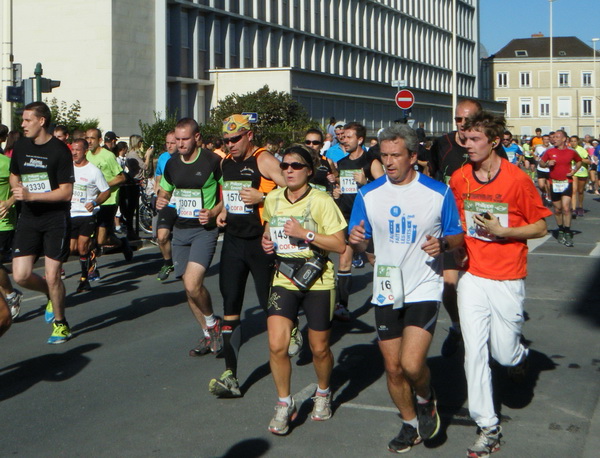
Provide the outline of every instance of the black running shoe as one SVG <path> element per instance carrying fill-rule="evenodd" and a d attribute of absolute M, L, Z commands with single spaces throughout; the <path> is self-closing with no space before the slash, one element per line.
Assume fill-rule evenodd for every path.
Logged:
<path fill-rule="evenodd" d="M 437 409 L 437 400 L 433 388 L 431 388 L 431 396 L 428 402 L 423 404 L 416 402 L 416 407 L 418 422 L 418 432 L 421 438 L 424 440 L 430 439 L 436 436 L 440 428 L 440 418 Z"/>
<path fill-rule="evenodd" d="M 82 277 L 80 280 L 76 290 L 76 293 L 91 291 L 91 286 L 87 278 Z"/>
<path fill-rule="evenodd" d="M 388 443 L 388 450 L 392 452 L 399 453 L 404 453 L 409 451 L 413 446 L 417 445 L 423 441 L 414 427 L 407 423 L 403 423 L 400 431 L 397 436 Z"/>
<path fill-rule="evenodd" d="M 189 356 L 196 357 L 204 356 L 205 355 L 211 353 L 210 339 L 207 337 L 202 337 L 204 338 L 200 339 L 199 344 L 194 348 L 189 351 Z"/>

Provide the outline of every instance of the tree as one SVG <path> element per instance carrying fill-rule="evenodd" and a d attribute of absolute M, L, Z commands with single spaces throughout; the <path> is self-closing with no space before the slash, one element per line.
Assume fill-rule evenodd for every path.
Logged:
<path fill-rule="evenodd" d="M 148 147 L 154 145 L 155 149 L 155 155 L 164 152 L 165 139 L 166 135 L 169 131 L 174 129 L 177 122 L 176 114 L 170 114 L 164 119 L 161 118 L 161 113 L 157 112 L 153 112 L 155 119 L 153 123 L 144 123 L 139 119 L 139 125 L 144 144 Z"/>
<path fill-rule="evenodd" d="M 52 117 L 52 123 L 55 125 L 65 125 L 71 133 L 76 129 L 84 132 L 91 128 L 97 128 L 99 124 L 99 120 L 96 118 L 90 118 L 82 120 L 80 118 L 81 105 L 78 99 L 68 107 L 66 101 L 61 101 L 60 104 L 56 98 L 52 98 L 50 101 L 46 100 L 45 103 L 49 106 Z"/>
<path fill-rule="evenodd" d="M 311 120 L 303 106 L 293 99 L 291 95 L 284 92 L 270 91 L 267 84 L 256 92 L 250 92 L 242 95 L 232 94 L 219 101 L 216 107 L 212 109 L 209 123 L 212 130 L 217 128 L 220 133 L 223 119 L 232 114 L 246 112 L 258 112 L 258 121 L 255 125 L 259 143 L 266 138 L 272 135 L 281 136 L 287 144 L 300 140 L 303 137 L 305 130 L 311 127 L 319 127 L 319 124 Z"/>

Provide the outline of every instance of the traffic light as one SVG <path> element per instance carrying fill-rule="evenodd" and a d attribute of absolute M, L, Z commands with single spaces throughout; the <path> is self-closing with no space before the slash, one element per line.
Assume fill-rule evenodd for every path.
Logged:
<path fill-rule="evenodd" d="M 41 92 L 44 93 L 48 93 L 52 92 L 53 89 L 56 88 L 60 87 L 61 81 L 57 80 L 53 80 L 46 78 L 41 78 L 40 81 Z"/>

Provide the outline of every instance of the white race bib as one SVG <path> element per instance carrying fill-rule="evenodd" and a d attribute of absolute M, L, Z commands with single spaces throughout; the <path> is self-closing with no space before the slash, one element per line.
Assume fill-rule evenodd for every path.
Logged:
<path fill-rule="evenodd" d="M 499 239 L 496 236 L 489 233 L 483 228 L 476 224 L 473 217 L 482 213 L 489 212 L 499 219 L 500 224 L 504 227 L 509 227 L 508 212 L 508 203 L 483 202 L 479 201 L 464 200 L 464 206 L 465 220 L 467 228 L 466 235 L 486 241 L 494 241 Z"/>
<path fill-rule="evenodd" d="M 399 309 L 403 307 L 404 303 L 404 293 L 402 271 L 399 266 L 376 265 L 374 270 L 373 289 L 373 294 L 372 303 L 381 306 L 393 304 L 393 309 Z"/>
<path fill-rule="evenodd" d="M 87 195 L 87 186 L 82 184 L 74 183 L 73 188 L 72 198 L 71 202 L 75 204 L 84 204 L 86 203 Z"/>
<path fill-rule="evenodd" d="M 202 193 L 200 189 L 174 189 L 173 196 L 175 199 L 175 203 L 178 216 L 182 218 L 198 218 L 201 210 L 203 207 Z"/>
<path fill-rule="evenodd" d="M 552 180 L 552 189 L 554 193 L 561 193 L 565 191 L 568 188 L 569 184 L 568 180 Z"/>
<path fill-rule="evenodd" d="M 294 237 L 287 236 L 284 232 L 284 224 L 291 218 L 287 216 L 273 216 L 270 221 L 270 229 L 271 239 L 274 244 L 274 248 L 277 254 L 285 254 L 301 252 L 308 249 L 308 246 L 305 241 Z M 295 217 L 301 225 L 305 222 L 303 217 Z"/>
<path fill-rule="evenodd" d="M 223 199 L 225 207 L 228 213 L 235 214 L 247 214 L 252 213 L 252 206 L 246 206 L 242 200 L 240 192 L 243 188 L 251 188 L 251 181 L 225 181 L 223 184 Z"/>
<path fill-rule="evenodd" d="M 29 192 L 36 193 L 43 193 L 51 191 L 51 186 L 49 180 L 48 174 L 45 172 L 39 172 L 41 173 L 27 174 L 21 175 L 23 186 L 27 188 Z"/>
<path fill-rule="evenodd" d="M 340 176 L 339 174 L 340 184 L 340 189 L 342 194 L 356 194 L 358 188 L 356 180 L 355 182 L 354 174 L 360 172 L 360 169 L 354 169 L 350 170 L 340 170 Z"/>

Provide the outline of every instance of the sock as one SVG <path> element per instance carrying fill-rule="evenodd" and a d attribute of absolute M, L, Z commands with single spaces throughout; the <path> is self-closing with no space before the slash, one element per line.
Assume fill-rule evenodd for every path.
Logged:
<path fill-rule="evenodd" d="M 348 308 L 349 297 L 352 285 L 352 275 L 350 270 L 346 271 L 339 270 L 337 276 L 338 298 L 339 303 L 345 307 Z"/>
<path fill-rule="evenodd" d="M 431 398 L 431 392 L 427 398 L 424 398 L 420 396 L 417 394 L 416 397 L 418 404 L 426 404 Z"/>
<path fill-rule="evenodd" d="M 17 294 L 16 291 L 13 291 L 13 292 L 9 294 L 6 296 L 6 300 L 10 300 L 14 298 Z"/>
<path fill-rule="evenodd" d="M 203 333 L 205 338 L 209 338 L 210 337 L 207 329 L 203 329 Z"/>
<path fill-rule="evenodd" d="M 222 328 L 223 344 L 223 349 L 226 368 L 232 371 L 234 377 L 237 377 L 237 363 L 239 351 L 241 344 L 241 322 L 238 318 L 237 320 L 223 320 Z"/>
<path fill-rule="evenodd" d="M 565 226 L 564 228 L 564 232 L 570 234 L 571 234 L 571 230 L 570 226 Z"/>
<path fill-rule="evenodd" d="M 326 396 L 330 393 L 330 389 L 329 387 L 323 390 L 318 387 L 317 386 L 316 394 L 320 396 Z"/>
<path fill-rule="evenodd" d="M 80 256 L 81 274 L 81 278 L 86 279 L 87 279 L 90 265 L 90 258 L 89 254 L 84 255 Z"/>
<path fill-rule="evenodd" d="M 165 259 L 164 262 L 164 266 L 172 266 L 173 264 L 173 263 L 172 259 Z"/>
<path fill-rule="evenodd" d="M 403 422 L 408 424 L 415 428 L 416 430 L 418 427 L 418 421 L 416 416 L 411 420 L 407 420 L 403 419 Z"/>
<path fill-rule="evenodd" d="M 564 226 L 562 225 L 558 225 L 558 228 L 559 232 L 564 232 Z"/>
<path fill-rule="evenodd" d="M 67 320 L 65 319 L 61 320 L 55 320 L 54 323 L 58 325 L 64 325 L 68 326 Z"/>
<path fill-rule="evenodd" d="M 279 402 L 286 403 L 288 406 L 291 405 L 292 401 L 292 398 L 290 394 L 289 396 L 288 396 L 284 398 L 279 397 Z"/>
<path fill-rule="evenodd" d="M 205 316 L 205 319 L 207 327 L 212 327 L 216 324 L 216 320 L 214 314 L 210 314 L 212 315 Z"/>

